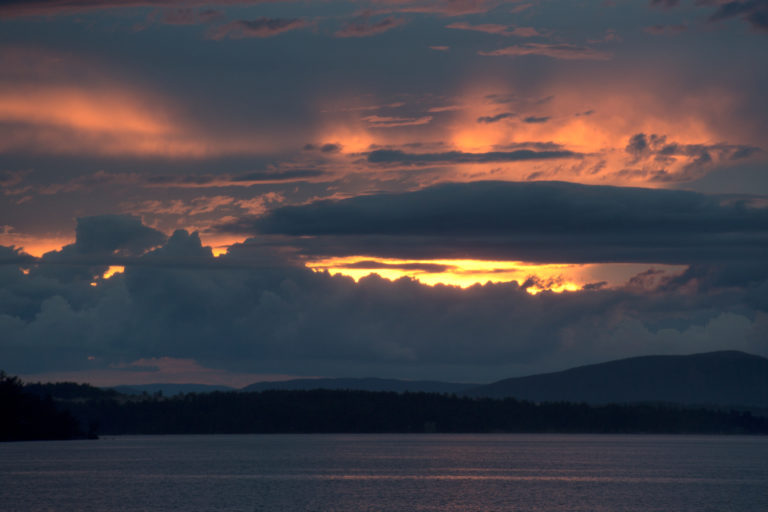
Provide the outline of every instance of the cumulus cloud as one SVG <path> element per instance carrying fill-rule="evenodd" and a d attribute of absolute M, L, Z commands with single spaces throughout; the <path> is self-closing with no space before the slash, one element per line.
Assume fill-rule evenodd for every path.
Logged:
<path fill-rule="evenodd" d="M 730 348 L 768 354 L 764 333 L 768 322 L 768 288 L 765 271 L 750 274 L 737 267 L 700 266 L 652 288 L 634 284 L 612 289 L 596 286 L 581 292 L 527 294 L 524 283 L 485 284 L 463 289 L 445 286 L 430 287 L 406 278 L 391 282 L 373 275 L 359 281 L 312 271 L 286 261 L 262 245 L 258 237 L 236 246 L 228 254 L 215 259 L 196 234 L 179 230 L 159 247 L 126 262 L 125 271 L 90 287 L 88 276 L 66 280 L 39 271 L 47 265 L 41 260 L 25 275 L 14 262 L 0 266 L 0 329 L 0 356 L 6 371 L 17 373 L 100 369 L 129 365 L 137 361 L 165 358 L 192 360 L 206 368 L 305 375 L 369 375 L 486 381 L 514 375 L 625 356 L 652 353 L 680 353 Z M 108 242 L 94 244 L 99 248 L 117 246 L 108 233 Z M 241 265 L 259 257 L 259 265 Z"/>
<path fill-rule="evenodd" d="M 164 234 L 152 228 L 143 225 L 139 218 L 129 215 L 103 215 L 96 217 L 86 217 L 77 219 L 75 250 L 80 254 L 105 254 L 138 255 L 143 253 L 147 250 L 164 242 L 166 238 Z"/>
<path fill-rule="evenodd" d="M 257 219 L 245 219 L 220 227 L 226 230 L 295 237 L 291 242 L 310 254 L 337 255 L 362 254 L 390 257 L 422 259 L 474 257 L 479 259 L 551 262 L 630 262 L 684 264 L 725 261 L 761 261 L 768 256 L 768 209 L 751 207 L 743 202 L 723 202 L 720 198 L 686 191 L 590 186 L 559 182 L 476 182 L 440 185 L 409 193 L 372 195 L 278 208 Z"/>

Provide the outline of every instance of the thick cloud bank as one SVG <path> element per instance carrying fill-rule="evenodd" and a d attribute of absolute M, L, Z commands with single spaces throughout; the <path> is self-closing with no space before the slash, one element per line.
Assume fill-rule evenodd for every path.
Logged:
<path fill-rule="evenodd" d="M 214 259 L 210 249 L 201 245 L 198 235 L 181 230 L 142 255 L 134 255 L 137 247 L 154 247 L 158 234 L 128 218 L 103 217 L 79 219 L 77 243 L 35 261 L 10 248 L 0 249 L 0 362 L 5 370 L 16 374 L 118 367 L 142 359 L 166 357 L 194 359 L 204 366 L 238 371 L 319 375 L 430 378 L 482 381 L 632 355 L 656 353 L 686 353 L 720 349 L 738 349 L 768 355 L 768 272 L 764 262 L 692 266 L 681 276 L 640 275 L 618 289 L 593 288 L 578 292 L 528 294 L 521 283 L 479 285 L 466 289 L 443 286 L 430 287 L 408 279 L 392 282 L 373 276 L 357 282 L 281 262 L 278 251 L 266 250 L 257 238 L 231 248 L 229 254 Z M 107 265 L 125 264 L 125 272 L 106 279 L 96 278 Z M 454 189 L 447 187 L 428 190 L 421 197 L 428 198 Z M 650 211 L 665 219 L 671 214 L 656 204 Z M 262 225 L 274 225 L 285 213 L 277 212 Z M 678 196 L 696 204 L 702 198 L 684 195 Z M 61 263 L 62 254 L 78 253 Z M 745 210 L 731 215 L 751 215 Z"/>
<path fill-rule="evenodd" d="M 337 201 L 321 201 L 305 205 L 279 208 L 262 217 L 242 220 L 222 226 L 227 230 L 297 237 L 295 243 L 309 253 L 330 255 L 359 254 L 408 258 L 466 257 L 551 262 L 629 262 L 685 264 L 768 260 L 768 208 L 751 207 L 745 200 L 736 201 L 685 191 L 592 186 L 561 182 L 475 182 L 440 185 L 410 193 L 369 195 Z"/>

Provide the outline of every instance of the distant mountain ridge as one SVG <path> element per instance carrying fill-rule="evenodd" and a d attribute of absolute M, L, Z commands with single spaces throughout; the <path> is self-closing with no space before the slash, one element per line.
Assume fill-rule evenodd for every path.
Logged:
<path fill-rule="evenodd" d="M 726 407 L 747 407 L 768 410 L 768 358 L 735 351 L 721 351 L 688 355 L 664 355 L 635 357 L 577 367 L 562 371 L 507 379 L 484 385 L 434 381 L 413 381 L 378 378 L 304 378 L 281 381 L 260 381 L 239 389 L 222 386 L 212 386 L 200 384 L 154 384 L 134 386 L 118 386 L 111 388 L 124 394 L 153 394 L 160 390 L 166 397 L 184 393 L 205 393 L 215 391 L 231 391 L 256 392 L 270 390 L 300 391 L 317 389 L 455 394 L 481 398 L 504 398 L 508 397 L 536 402 L 584 402 L 592 405 L 649 402 Z"/>
<path fill-rule="evenodd" d="M 393 379 L 371 378 L 311 378 L 307 379 L 296 379 L 284 381 L 273 381 L 257 382 L 240 389 L 247 392 L 270 390 L 312 390 L 316 389 L 337 390 L 375 391 L 403 392 L 452 393 L 462 393 L 469 389 L 477 386 L 477 384 L 430 381 L 410 381 Z"/>
<path fill-rule="evenodd" d="M 219 385 L 196 384 L 192 383 L 188 384 L 164 383 L 152 383 L 154 384 L 136 385 L 123 385 L 113 386 L 107 389 L 112 389 L 119 393 L 129 395 L 154 394 L 159 392 L 166 396 L 174 396 L 179 394 L 194 393 L 205 393 L 217 391 L 236 391 L 236 388 Z"/>
<path fill-rule="evenodd" d="M 592 404 L 647 402 L 663 402 L 696 405 L 738 406 L 768 408 L 768 359 L 758 356 L 736 351 L 721 351 L 681 356 L 675 355 L 643 356 L 578 367 L 558 372 L 506 379 L 466 390 L 468 396 L 498 398 L 509 397 L 538 402 L 584 402 Z"/>

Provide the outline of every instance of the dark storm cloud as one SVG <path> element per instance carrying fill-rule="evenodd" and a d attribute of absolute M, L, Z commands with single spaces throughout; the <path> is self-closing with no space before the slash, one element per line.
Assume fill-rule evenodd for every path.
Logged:
<path fill-rule="evenodd" d="M 152 228 L 143 225 L 139 218 L 129 215 L 101 215 L 103 216 L 81 218 L 77 219 L 76 234 L 76 241 L 73 247 L 80 254 L 112 254 L 133 255 L 141 254 L 150 248 L 162 244 L 166 239 L 166 235 Z"/>
<path fill-rule="evenodd" d="M 289 31 L 307 27 L 310 23 L 305 20 L 297 18 L 290 19 L 272 18 L 267 18 L 263 17 L 252 20 L 237 20 L 211 29 L 206 35 L 207 38 L 217 40 L 228 38 L 235 39 L 251 38 L 255 37 L 259 38 L 272 37 L 283 33 Z"/>
<path fill-rule="evenodd" d="M 499 151 L 480 153 L 470 153 L 455 151 L 440 153 L 408 153 L 398 150 L 378 150 L 370 152 L 367 158 L 368 162 L 376 164 L 386 164 L 391 163 L 413 165 L 451 164 L 508 162 L 570 158 L 581 158 L 581 154 L 570 151 L 537 151 L 522 149 L 508 152 Z"/>
<path fill-rule="evenodd" d="M 717 9 L 709 18 L 709 22 L 716 22 L 730 19 L 738 17 L 749 23 L 752 28 L 759 31 L 768 32 L 768 0 L 727 1 L 717 0 L 699 0 L 697 4 L 706 6 L 713 5 L 718 5 Z"/>
<path fill-rule="evenodd" d="M 34 269 L 25 276 L 15 265 L 0 265 L 0 357 L 6 370 L 17 373 L 78 369 L 96 369 L 153 357 L 191 358 L 206 366 L 242 371 L 323 375 L 370 375 L 491 380 L 519 373 L 646 353 L 684 353 L 729 348 L 768 353 L 764 332 L 768 322 L 768 289 L 765 271 L 750 274 L 747 267 L 698 266 L 679 276 L 666 276 L 656 271 L 640 275 L 623 288 L 609 289 L 596 284 L 584 292 L 557 294 L 544 292 L 532 297 L 525 290 L 529 283 L 490 284 L 463 289 L 445 286 L 430 287 L 405 278 L 392 282 L 372 276 L 355 283 L 350 279 L 286 264 L 262 247 L 259 238 L 234 246 L 228 254 L 215 259 L 196 234 L 179 230 L 160 247 L 126 263 L 125 272 L 91 286 L 92 276 L 85 273 L 68 279 Z M 241 262 L 259 256 L 273 264 L 236 268 L 229 261 Z M 184 266 L 190 260 L 202 262 L 196 267 Z M 96 246 L 115 247 L 108 234 L 109 241 Z"/>
<path fill-rule="evenodd" d="M 516 116 L 516 114 L 511 112 L 507 112 L 499 114 L 492 116 L 484 116 L 478 117 L 477 122 L 480 123 L 484 123 L 488 124 L 497 122 L 504 119 L 511 118 Z"/>
<path fill-rule="evenodd" d="M 21 265 L 34 263 L 35 258 L 25 253 L 20 248 L 0 246 L 0 265 Z"/>
<path fill-rule="evenodd" d="M 31 273 L 37 276 L 53 279 L 68 283 L 84 280 L 89 282 L 95 276 L 104 272 L 109 265 L 130 261 L 151 249 L 165 243 L 167 238 L 163 233 L 142 224 L 140 218 L 129 215 L 102 215 L 97 216 L 78 218 L 75 232 L 76 238 L 75 243 L 64 246 L 60 250 L 48 252 L 35 261 L 36 266 Z"/>
<path fill-rule="evenodd" d="M 556 182 L 511 183 L 506 181 L 439 185 L 411 193 L 373 195 L 278 208 L 257 219 L 247 219 L 221 226 L 222 230 L 254 232 L 297 237 L 291 242 L 309 254 L 345 255 L 360 254 L 407 258 L 447 258 L 466 257 L 555 262 L 624 262 L 681 263 L 734 260 L 759 261 L 768 257 L 768 209 L 748 207 L 744 202 L 723 202 L 716 197 L 684 191 L 605 187 Z"/>

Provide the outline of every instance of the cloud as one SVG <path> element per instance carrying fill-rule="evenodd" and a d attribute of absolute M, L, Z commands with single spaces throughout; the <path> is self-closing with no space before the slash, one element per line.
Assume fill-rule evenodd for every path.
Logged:
<path fill-rule="evenodd" d="M 669 140 L 665 135 L 637 133 L 630 138 L 625 150 L 632 158 L 631 163 L 649 162 L 662 165 L 669 165 L 675 163 L 679 157 L 687 161 L 681 173 L 670 174 L 661 169 L 651 176 L 649 180 L 661 182 L 689 180 L 699 172 L 701 168 L 709 166 L 715 162 L 733 162 L 748 158 L 763 151 L 759 148 L 747 145 L 735 145 L 722 143 L 712 144 L 682 144 Z"/>
<path fill-rule="evenodd" d="M 217 40 L 226 39 L 262 38 L 271 37 L 290 31 L 307 27 L 310 23 L 305 20 L 297 18 L 287 19 L 262 17 L 254 20 L 237 20 L 214 28 L 208 31 L 206 38 Z"/>
<path fill-rule="evenodd" d="M 390 17 L 385 18 L 376 22 L 370 22 L 371 13 L 367 12 L 346 24 L 333 35 L 341 38 L 356 37 L 367 37 L 377 35 L 393 29 L 406 23 L 405 19 Z"/>
<path fill-rule="evenodd" d="M 516 116 L 516 114 L 511 112 L 506 112 L 491 116 L 482 116 L 477 118 L 477 123 L 484 123 L 488 124 L 497 122 L 501 120 L 511 118 Z"/>
<path fill-rule="evenodd" d="M 79 58 L 70 53 L 22 47 L 0 46 L 0 65 L 4 71 L 0 76 L 0 153 L 50 154 L 72 156 L 153 156 L 195 158 L 274 151 L 286 143 L 279 141 L 273 130 L 262 134 L 214 132 L 201 121 L 182 111 L 175 100 L 147 88 L 133 85 L 124 77 L 119 78 L 107 69 L 108 65 Z"/>
<path fill-rule="evenodd" d="M 675 7 L 679 5 L 679 0 L 650 0 L 650 5 L 653 7 L 670 8 Z"/>
<path fill-rule="evenodd" d="M 647 272 L 624 287 L 609 289 L 598 285 L 581 292 L 527 294 L 524 284 L 513 282 L 469 287 L 427 286 L 406 278 L 391 282 L 373 275 L 357 282 L 287 263 L 255 239 L 233 247 L 228 254 L 215 259 L 196 234 L 179 230 L 158 248 L 126 262 L 125 270 L 91 287 L 88 273 L 69 280 L 40 270 L 52 267 L 41 262 L 26 275 L 13 264 L 0 265 L 0 329 L 0 357 L 6 370 L 15 373 L 89 371 L 138 366 L 165 358 L 186 361 L 186 365 L 208 369 L 306 375 L 367 375 L 483 381 L 626 356 L 655 353 L 686 353 L 728 348 L 768 354 L 764 333 L 768 323 L 768 290 L 766 268 L 762 263 L 750 272 L 741 265 L 698 266 L 679 276 L 656 277 L 661 283 L 649 288 L 639 282 L 652 275 Z M 116 246 L 111 234 L 104 235 L 113 241 L 95 244 L 99 248 Z M 115 219 L 93 220 L 107 224 Z M 244 265 L 261 257 L 258 264 Z"/>
<path fill-rule="evenodd" d="M 317 145 L 308 143 L 302 148 L 306 151 L 319 151 L 327 154 L 332 153 L 336 153 L 340 152 L 343 148 L 342 144 L 332 143 L 326 143 Z"/>
<path fill-rule="evenodd" d="M 196 10 L 189 8 L 185 8 L 171 9 L 167 8 L 153 13 L 149 17 L 151 21 L 158 21 L 161 23 L 171 25 L 194 25 L 208 23 L 221 17 L 225 14 L 220 11 L 212 9 L 204 9 Z"/>
<path fill-rule="evenodd" d="M 142 254 L 152 247 L 165 243 L 166 235 L 152 228 L 143 225 L 139 218 L 129 215 L 104 215 L 94 217 L 86 217 L 77 219 L 75 250 L 81 254 L 112 254 L 129 256 Z"/>
<path fill-rule="evenodd" d="M 677 25 L 658 25 L 648 26 L 643 28 L 644 31 L 650 34 L 656 35 L 675 34 L 679 34 L 687 30 L 687 24 L 679 24 Z"/>
<path fill-rule="evenodd" d="M 383 6 L 373 12 L 402 12 L 417 13 L 438 14 L 446 16 L 458 16 L 472 14 L 480 14 L 488 12 L 503 3 L 501 0 L 376 0 L 376 4 Z"/>
<path fill-rule="evenodd" d="M 749 23 L 753 29 L 764 32 L 768 32 L 768 0 L 725 1 L 719 0 L 698 0 L 697 5 L 719 5 L 717 9 L 709 18 L 709 22 L 717 22 L 730 19 L 737 17 Z"/>
<path fill-rule="evenodd" d="M 259 171 L 237 174 L 226 174 L 216 175 L 210 174 L 173 176 L 175 175 L 149 175 L 140 179 L 141 184 L 150 187 L 206 188 L 219 187 L 247 187 L 258 184 L 269 184 L 308 181 L 327 178 L 326 171 L 315 169 L 288 169 L 277 171 Z"/>
<path fill-rule="evenodd" d="M 535 151 L 528 149 L 523 149 L 512 151 L 497 151 L 482 153 L 471 153 L 456 151 L 440 153 L 408 153 L 398 150 L 387 150 L 383 149 L 369 152 L 367 159 L 369 163 L 378 164 L 432 165 L 441 164 L 445 165 L 475 163 L 513 162 L 524 161 L 572 158 L 578 158 L 582 156 L 578 153 L 564 150 L 544 151 Z"/>
<path fill-rule="evenodd" d="M 321 201 L 306 205 L 277 208 L 260 217 L 223 225 L 219 229 L 293 237 L 283 243 L 297 246 L 307 253 L 336 256 L 360 254 L 409 259 L 465 258 L 542 262 L 628 262 L 682 264 L 698 262 L 759 261 L 768 256 L 768 208 L 756 208 L 739 201 L 725 204 L 717 197 L 682 191 L 592 186 L 560 182 L 476 182 L 439 185 L 410 193 L 370 195 L 335 201 Z"/>
<path fill-rule="evenodd" d="M 338 268 L 375 270 L 384 269 L 413 270 L 434 273 L 444 272 L 455 267 L 449 265 L 424 263 L 425 262 L 395 264 L 369 260 L 364 260 L 351 263 L 341 264 Z"/>
<path fill-rule="evenodd" d="M 255 4 L 265 3 L 272 0 L 126 0 L 4 0 L 0 5 L 0 17 L 11 18 L 29 16 L 44 16 L 67 15 L 96 10 L 117 9 L 144 7 L 154 7 L 177 8 L 181 5 L 180 11 L 193 6 Z"/>
<path fill-rule="evenodd" d="M 12 247 L 0 246 L 0 265 L 21 265 L 34 263 L 35 258 L 23 252 L 20 248 Z"/>
<path fill-rule="evenodd" d="M 525 118 L 522 120 L 526 123 L 545 123 L 550 120 L 550 116 L 539 116 L 541 117 L 533 116 L 529 116 Z"/>
<path fill-rule="evenodd" d="M 528 37 L 533 37 L 541 35 L 535 28 L 529 27 L 509 27 L 505 25 L 493 24 L 486 24 L 474 25 L 464 22 L 456 22 L 446 26 L 446 28 L 481 32 L 491 34 L 507 36 Z"/>
<path fill-rule="evenodd" d="M 531 55 L 536 55 L 565 60 L 610 60 L 613 55 L 609 52 L 598 50 L 592 48 L 566 44 L 532 43 L 525 43 L 490 51 L 482 51 L 478 52 L 479 55 L 488 56 L 511 56 L 513 57 Z"/>
<path fill-rule="evenodd" d="M 427 124 L 431 122 L 433 118 L 432 116 L 426 116 L 414 118 L 371 115 L 362 118 L 368 123 L 371 128 L 392 128 L 410 126 L 418 126 Z"/>
<path fill-rule="evenodd" d="M 103 215 L 78 218 L 76 228 L 76 241 L 72 244 L 66 245 L 59 250 L 47 252 L 35 262 L 34 275 L 67 283 L 82 281 L 89 285 L 95 276 L 103 274 L 110 265 L 132 260 L 167 241 L 167 237 L 161 232 L 144 225 L 138 217 L 127 215 Z"/>

